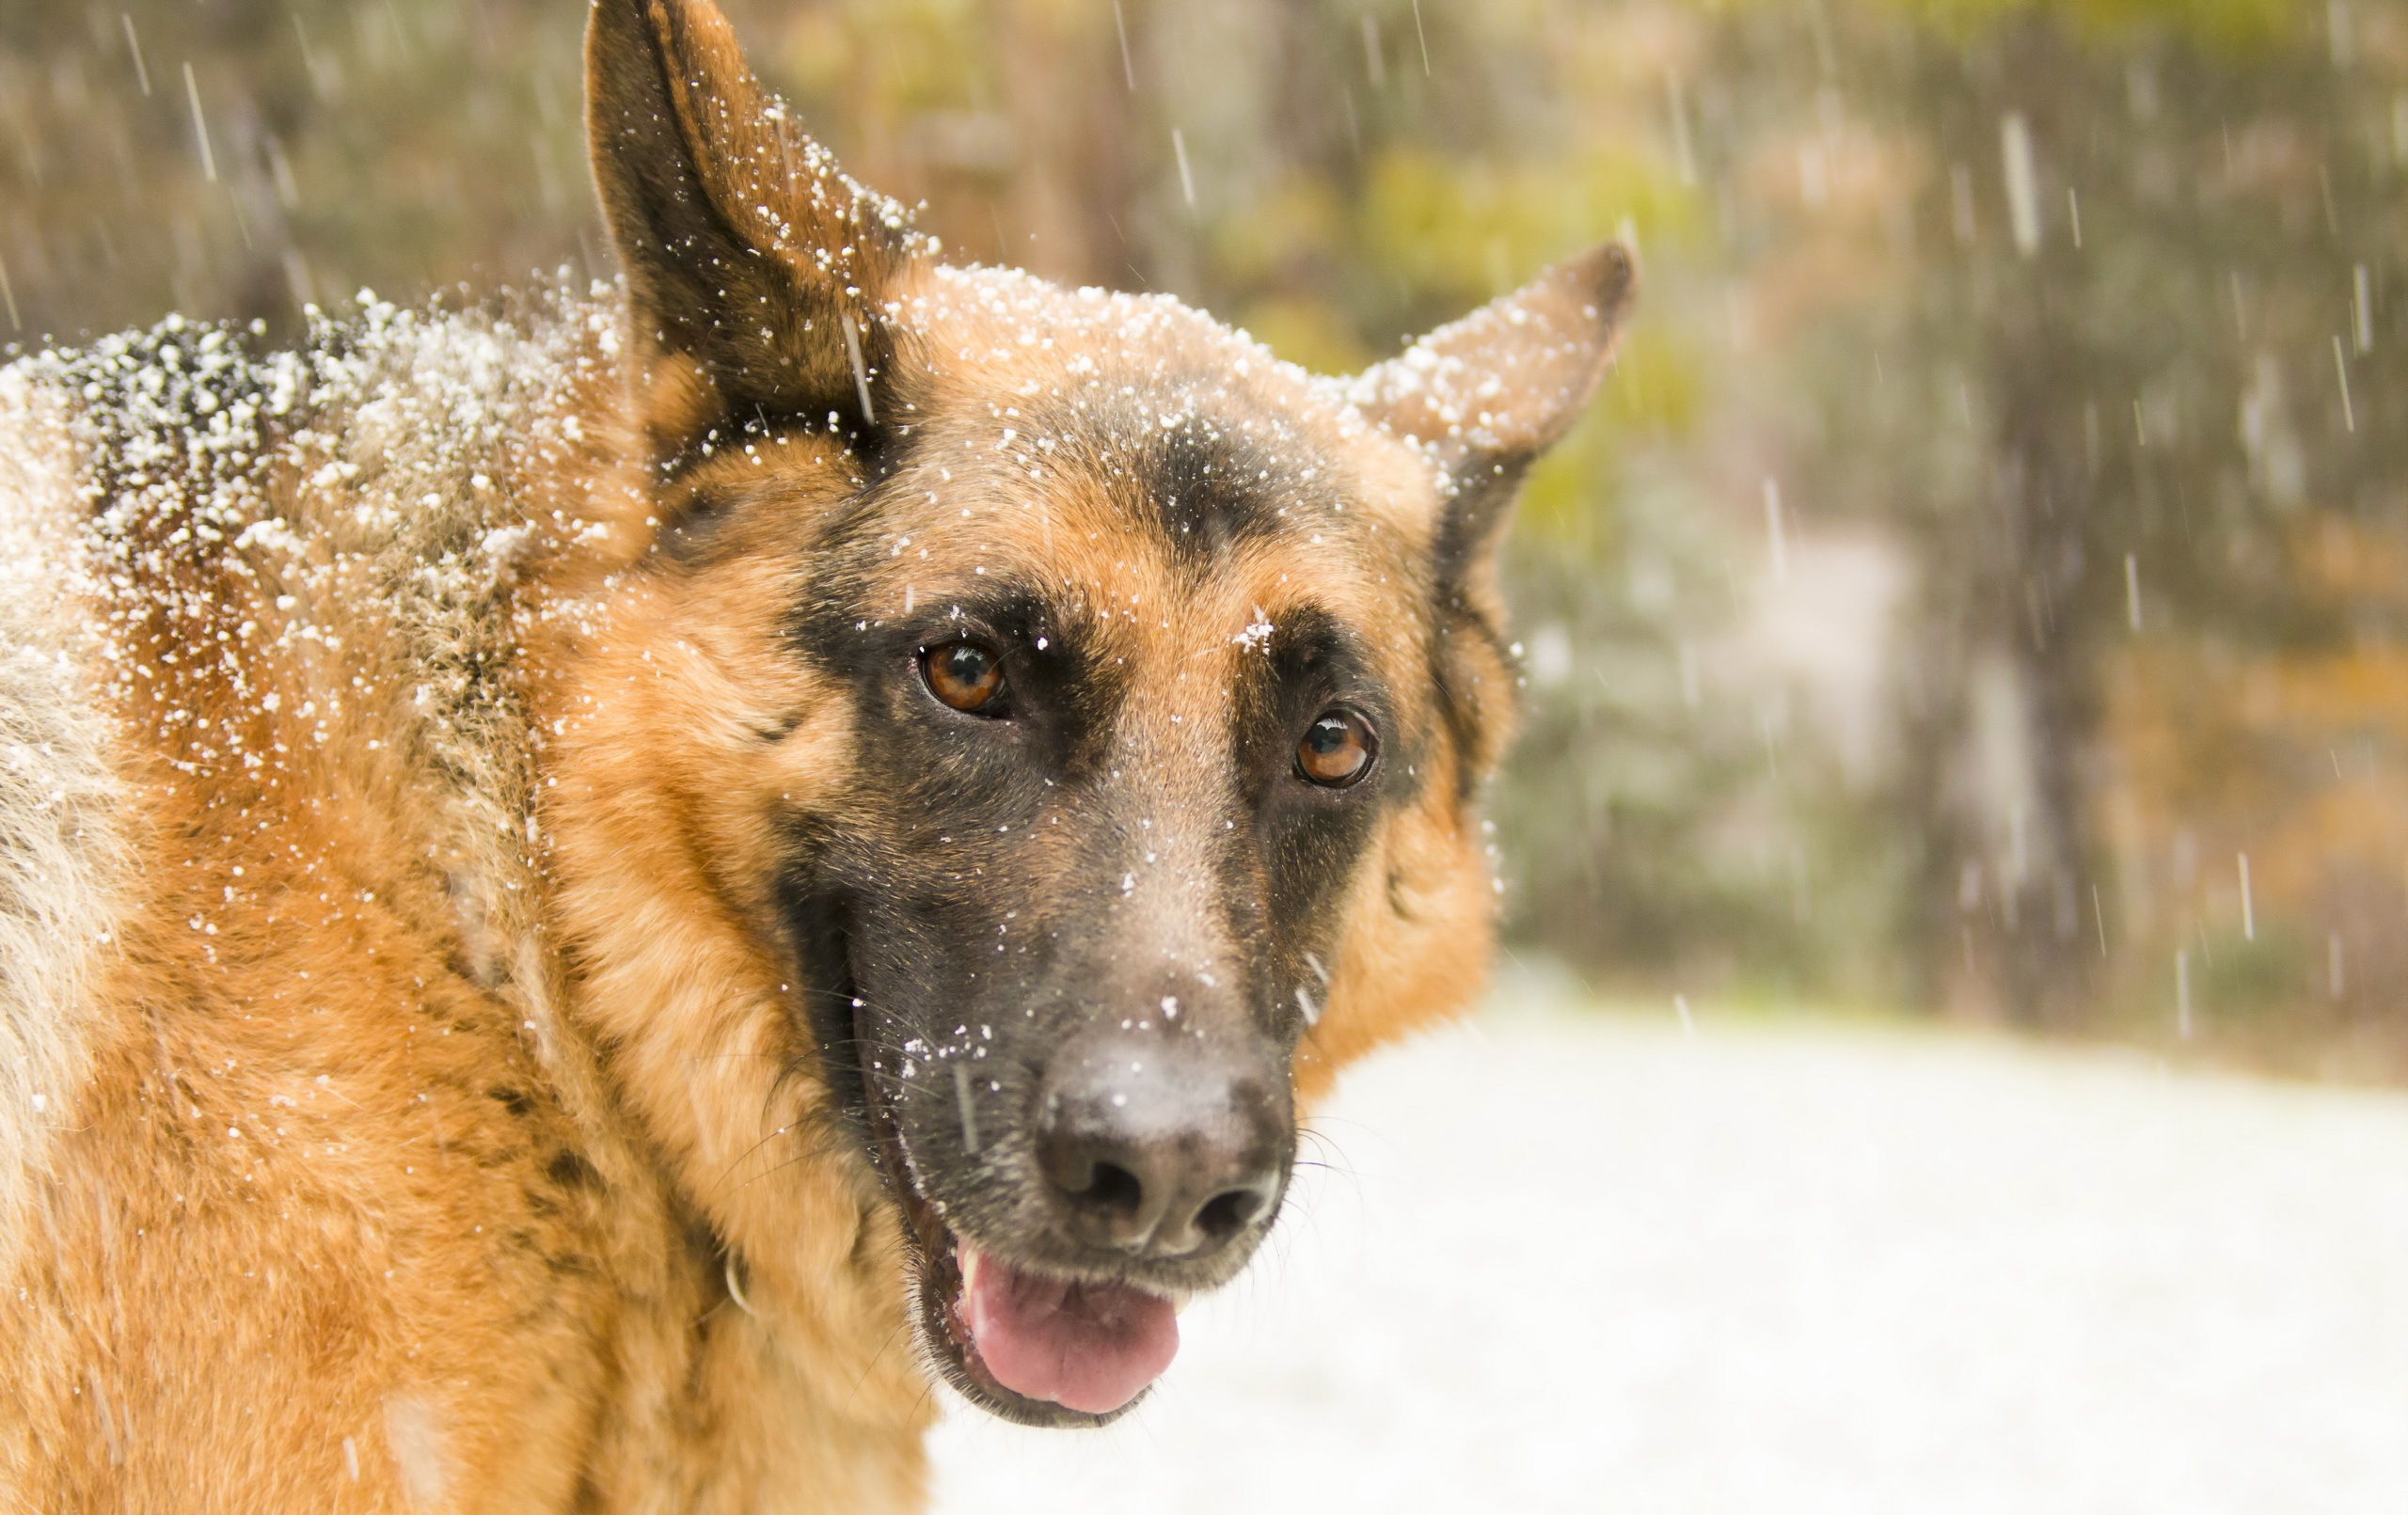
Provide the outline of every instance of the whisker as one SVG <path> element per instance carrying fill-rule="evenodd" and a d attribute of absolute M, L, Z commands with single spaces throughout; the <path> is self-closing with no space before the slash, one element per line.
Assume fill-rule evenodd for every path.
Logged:
<path fill-rule="evenodd" d="M 862 1387 L 869 1375 L 880 1363 L 896 1339 L 911 1330 L 911 1321 L 908 1317 L 882 1340 L 879 1349 L 873 1353 L 856 1377 L 847 1402 L 848 1411 L 858 1400 Z"/>

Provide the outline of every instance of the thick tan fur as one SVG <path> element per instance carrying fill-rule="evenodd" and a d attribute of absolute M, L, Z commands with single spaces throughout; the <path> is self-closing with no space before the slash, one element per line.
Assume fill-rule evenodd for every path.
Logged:
<path fill-rule="evenodd" d="M 838 436 L 806 432 L 722 447 L 663 487 L 657 456 L 705 428 L 725 383 L 604 292 L 534 297 L 477 315 L 371 310 L 315 360 L 219 359 L 230 339 L 171 324 L 111 352 L 27 361 L 0 382 L 0 1511 L 904 1511 L 919 1506 L 934 1392 L 910 1344 L 895 1207 L 833 1120 L 766 897 L 781 813 L 837 802 L 869 752 L 788 634 L 800 566 L 865 479 Z M 1209 734 L 1250 628 L 1310 591 L 1388 636 L 1373 651 L 1418 723 L 1438 725 L 1432 640 L 1450 623 L 1403 609 L 1432 593 L 1448 509 L 1442 469 L 1483 446 L 1524 456 L 1551 440 L 1594 379 L 1604 341 L 1566 338 L 1566 323 L 1608 329 L 1628 278 L 1619 255 L 1439 335 L 1345 391 L 1169 302 L 1054 290 L 1020 276 L 906 259 L 885 271 L 878 355 L 923 374 L 919 411 L 978 418 L 934 439 L 912 467 L 977 473 L 976 506 L 934 494 L 880 522 L 898 544 L 872 592 L 895 608 L 1008 570 L 1090 608 L 1117 656 L 1153 672 L 1124 718 L 1175 809 L 1180 778 L 1226 761 Z M 1384 819 L 1348 889 L 1327 1001 L 1296 1055 L 1299 1095 L 1317 1097 L 1346 1062 L 1466 1002 L 1486 962 L 1494 897 L 1474 800 L 1509 728 L 1513 671 L 1492 639 L 1451 650 L 1471 741 L 1434 744 L 1411 805 Z M 1254 544 L 1200 591 L 1131 519 L 1141 501 L 1007 431 L 997 396 L 1075 395 L 1101 364 L 1134 375 L 1166 355 L 1209 372 L 1203 402 L 1264 414 L 1348 471 L 1354 506 L 1344 532 Z M 138 434 L 99 424 L 85 380 L 161 369 L 190 380 Z M 684 1 L 646 12 L 700 30 L 720 98 L 750 98 L 716 13 Z M 660 533 L 697 493 L 729 502 L 692 558 L 666 564 Z M 1477 565 L 1457 586 L 1465 624 L 1502 624 L 1491 574 Z M 230 434 L 214 464 L 141 454 L 137 441 Z M 286 383 L 312 397 L 299 435 L 272 425 Z M 1518 364 L 1513 394 L 1478 384 Z"/>

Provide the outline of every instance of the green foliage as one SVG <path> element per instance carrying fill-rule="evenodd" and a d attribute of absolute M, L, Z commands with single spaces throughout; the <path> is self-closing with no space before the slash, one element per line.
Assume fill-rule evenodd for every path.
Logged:
<path fill-rule="evenodd" d="M 2213 1024 L 2258 1021 L 2289 1014 L 2313 984 L 2312 971 L 2322 954 L 2289 931 L 2262 925 L 2254 939 L 2239 935 L 2205 939 L 2190 957 L 2194 1015 Z"/>
<path fill-rule="evenodd" d="M 1549 262 L 1624 225 L 1649 243 L 1693 237 L 1698 220 L 1694 196 L 1684 192 L 1656 155 L 1600 145 L 1568 162 L 1545 158 L 1500 168 L 1476 159 L 1465 162 L 1415 147 L 1398 147 L 1379 154 L 1370 166 L 1360 213 L 1359 246 L 1378 272 L 1399 277 L 1436 299 L 1466 305 L 1505 292 Z"/>
<path fill-rule="evenodd" d="M 291 331 L 303 300 L 338 301 L 364 284 L 407 292 L 515 276 L 586 260 L 579 231 L 591 211 L 579 140 L 577 15 L 527 0 L 468 6 L 432 0 L 372 7 L 308 0 L 287 7 L 137 1 L 123 8 L 21 7 L 0 56 L 0 85 L 21 150 L 0 168 L 0 255 L 19 293 L 21 334 L 100 330 L 151 320 L 171 305 L 195 315 L 258 317 Z"/>
<path fill-rule="evenodd" d="M 2033 18 L 2064 22 L 2098 45 L 2114 48 L 2160 37 L 2198 43 L 2237 55 L 2254 47 L 2283 44 L 2297 38 L 2314 8 L 2299 0 L 1883 0 L 1942 35 L 1959 40 L 1975 39 L 2000 26 Z"/>

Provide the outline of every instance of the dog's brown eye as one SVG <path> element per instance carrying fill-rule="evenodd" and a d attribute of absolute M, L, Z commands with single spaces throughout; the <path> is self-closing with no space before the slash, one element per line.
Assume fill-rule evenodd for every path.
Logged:
<path fill-rule="evenodd" d="M 925 683 L 940 701 L 958 711 L 986 715 L 1002 715 L 1005 702 L 1006 681 L 1001 657 L 991 649 L 972 641 L 957 641 L 923 652 L 921 662 Z"/>
<path fill-rule="evenodd" d="M 1355 782 L 1369 769 L 1377 743 L 1367 719 L 1352 710 L 1338 706 L 1318 716 L 1299 743 L 1296 753 L 1298 772 L 1308 781 L 1328 787 L 1342 787 Z"/>

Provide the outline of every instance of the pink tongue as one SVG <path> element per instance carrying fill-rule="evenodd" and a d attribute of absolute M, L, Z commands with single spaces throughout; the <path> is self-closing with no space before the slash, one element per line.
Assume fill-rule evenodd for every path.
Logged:
<path fill-rule="evenodd" d="M 1050 1401 L 1080 1412 L 1100 1414 L 1121 1409 L 1164 1370 L 1177 1353 L 1179 1338 L 1174 1306 L 1168 1301 L 1125 1285 L 1071 1283 L 1025 1273 L 976 1253 L 963 1242 L 958 1257 L 966 1284 L 958 1307 L 959 1318 L 988 1371 L 1006 1388 L 1029 1398 Z"/>

